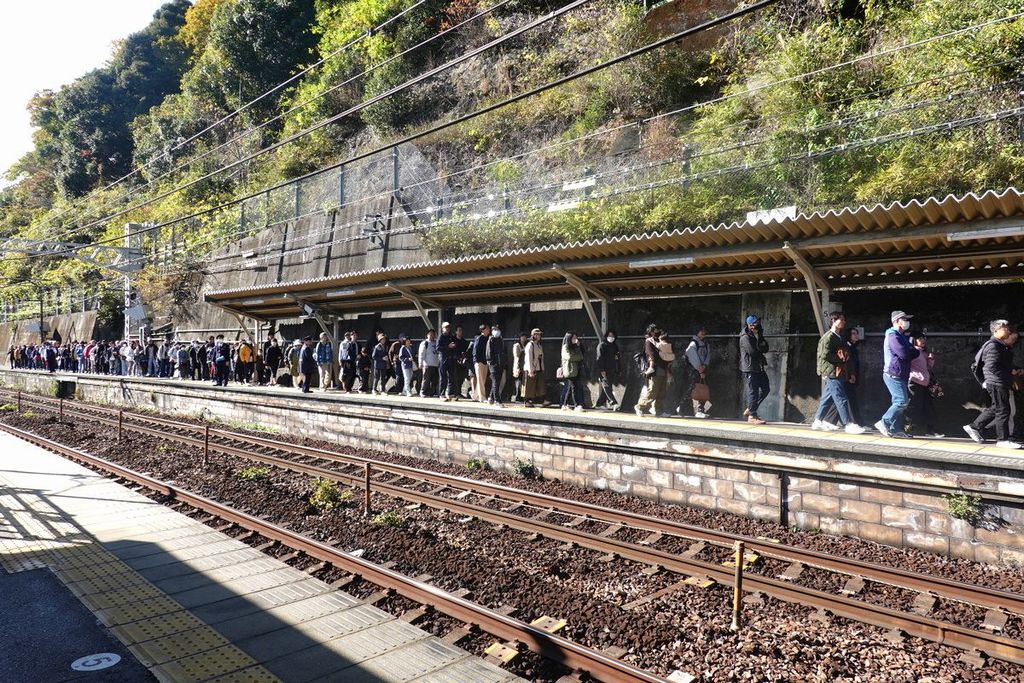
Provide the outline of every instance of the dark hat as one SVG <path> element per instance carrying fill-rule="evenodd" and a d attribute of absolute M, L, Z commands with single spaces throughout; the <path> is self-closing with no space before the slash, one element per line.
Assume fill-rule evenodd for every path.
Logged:
<path fill-rule="evenodd" d="M 312 341 L 312 340 L 311 336 L 308 336 L 308 335 L 304 337 L 302 341 Z"/>
<path fill-rule="evenodd" d="M 891 312 L 890 320 L 894 322 L 898 320 L 903 318 L 910 319 L 915 317 L 901 310 L 896 310 Z"/>

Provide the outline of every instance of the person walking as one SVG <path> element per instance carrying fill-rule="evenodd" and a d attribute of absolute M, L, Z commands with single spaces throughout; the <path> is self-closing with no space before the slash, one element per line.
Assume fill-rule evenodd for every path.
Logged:
<path fill-rule="evenodd" d="M 700 326 L 695 332 L 685 350 L 686 362 L 687 387 L 684 402 L 688 401 L 692 403 L 694 418 L 707 418 L 712 404 L 709 395 L 706 382 L 707 372 L 710 362 L 710 350 L 706 340 L 706 330 L 704 326 Z M 676 411 L 682 415 L 682 404 Z"/>
<path fill-rule="evenodd" d="M 412 340 L 407 337 L 402 340 L 402 346 L 399 351 L 398 358 L 403 378 L 402 390 L 401 395 L 408 397 L 413 397 L 413 381 L 416 365 L 416 358 L 412 349 Z"/>
<path fill-rule="evenodd" d="M 302 393 L 310 393 L 310 387 L 312 380 L 313 373 L 317 371 L 317 365 L 311 337 L 307 336 L 303 338 L 299 358 L 299 370 L 302 377 L 301 386 L 300 386 Z"/>
<path fill-rule="evenodd" d="M 834 431 L 840 428 L 823 419 L 830 406 L 834 406 L 838 414 L 841 424 L 849 434 L 864 434 L 867 430 L 854 422 L 851 416 L 846 391 L 846 365 L 849 359 L 847 348 L 842 336 L 846 323 L 845 315 L 839 311 L 830 314 L 831 328 L 820 338 L 817 349 L 817 371 L 824 381 L 821 398 L 811 426 L 812 430 Z"/>
<path fill-rule="evenodd" d="M 534 328 L 525 348 L 524 361 L 524 371 L 526 375 L 524 398 L 526 407 L 532 407 L 538 403 L 542 403 L 542 407 L 546 407 L 550 404 L 546 397 L 545 368 L 542 343 L 543 331 L 539 328 Z"/>
<path fill-rule="evenodd" d="M 934 438 L 942 438 L 942 434 L 938 433 L 933 391 L 935 382 L 934 373 L 935 355 L 927 349 L 927 343 L 925 334 L 918 334 L 911 337 L 912 344 L 919 350 L 919 355 L 911 361 L 908 389 L 910 402 L 909 411 L 914 434 Z"/>
<path fill-rule="evenodd" d="M 512 365 L 512 378 L 514 382 L 514 394 L 511 399 L 513 403 L 521 402 L 525 402 L 525 391 L 527 378 L 525 367 L 526 347 L 531 337 L 524 331 L 519 333 L 517 341 L 513 344 L 512 349 L 513 362 Z"/>
<path fill-rule="evenodd" d="M 489 404 L 503 407 L 501 396 L 502 382 L 505 370 L 505 358 L 504 343 L 502 337 L 502 332 L 498 324 L 493 324 L 491 328 L 491 333 L 488 339 L 486 349 L 486 360 L 489 373 L 490 388 L 487 400 Z"/>
<path fill-rule="evenodd" d="M 1007 320 L 995 320 L 990 325 L 991 337 L 979 350 L 975 359 L 975 375 L 989 394 L 991 402 L 972 423 L 963 427 L 968 436 L 977 443 L 984 443 L 983 431 L 990 427 L 995 429 L 997 447 L 1009 449 L 1020 449 L 1022 444 L 1010 440 L 1010 393 L 1013 381 L 1013 355 L 1009 340 L 1013 334 Z"/>
<path fill-rule="evenodd" d="M 439 364 L 439 385 L 438 394 L 442 401 L 450 401 L 454 379 L 454 368 L 456 360 L 456 347 L 455 338 L 451 331 L 450 322 L 443 322 L 441 326 L 441 334 L 438 340 Z"/>
<path fill-rule="evenodd" d="M 326 333 L 321 333 L 314 350 L 314 357 L 319 372 L 320 386 L 321 390 L 326 391 L 332 387 L 334 354 L 333 351 L 333 345 L 329 337 Z"/>
<path fill-rule="evenodd" d="M 884 436 L 900 438 L 913 438 L 905 432 L 905 415 L 909 400 L 909 391 L 908 387 L 911 365 L 911 361 L 919 355 L 919 351 L 911 344 L 907 337 L 911 324 L 912 316 L 901 310 L 891 312 L 892 326 L 886 330 L 883 343 L 883 380 L 891 396 L 891 404 L 888 410 L 874 426 Z"/>
<path fill-rule="evenodd" d="M 656 414 L 657 403 L 664 395 L 668 381 L 668 368 L 662 359 L 657 346 L 660 340 L 661 331 L 657 325 L 652 324 L 647 327 L 642 352 L 634 356 L 644 380 L 644 384 L 637 403 L 634 408 L 637 415 L 642 417 L 648 414 Z"/>
<path fill-rule="evenodd" d="M 438 395 L 438 389 L 440 358 L 436 330 L 428 329 L 426 338 L 420 344 L 417 355 L 422 377 L 420 385 L 420 397 L 434 397 Z"/>
<path fill-rule="evenodd" d="M 479 328 L 479 334 L 473 339 L 471 352 L 473 364 L 475 393 L 472 397 L 479 402 L 486 402 L 488 395 L 487 391 L 488 365 L 486 355 L 491 332 L 491 328 L 483 323 Z"/>
<path fill-rule="evenodd" d="M 569 400 L 571 396 L 574 411 L 583 411 L 582 389 L 580 379 L 580 367 L 583 361 L 583 354 L 577 334 L 568 331 L 564 336 L 561 348 L 561 364 L 559 370 L 559 377 L 562 381 L 560 400 L 560 409 L 570 411 Z"/>
<path fill-rule="evenodd" d="M 272 337 L 267 348 L 265 356 L 265 362 L 269 376 L 269 381 L 271 386 L 276 386 L 278 375 L 284 361 L 284 352 L 279 343 L 276 337 Z"/>
<path fill-rule="evenodd" d="M 343 393 L 347 393 L 351 391 L 354 383 L 355 375 L 355 364 L 358 354 L 358 346 L 356 333 L 352 331 L 344 333 L 344 338 L 339 347 L 339 365 L 341 376 L 341 389 Z"/>
<path fill-rule="evenodd" d="M 215 370 L 214 376 L 215 386 L 221 386 L 226 387 L 228 382 L 230 367 L 231 347 L 224 339 L 223 335 L 217 335 L 212 352 L 212 360 Z"/>
<path fill-rule="evenodd" d="M 762 425 L 767 422 L 758 415 L 759 407 L 768 395 L 770 390 L 769 378 L 765 370 L 767 363 L 766 354 L 769 350 L 769 346 L 763 335 L 763 328 L 759 316 L 752 314 L 747 316 L 744 329 L 739 336 L 740 370 L 743 375 L 747 392 L 747 406 L 743 413 L 751 424 Z"/>
<path fill-rule="evenodd" d="M 377 335 L 378 343 L 374 346 L 372 354 L 373 368 L 373 379 L 372 392 L 376 395 L 385 395 L 389 372 L 390 365 L 388 343 L 386 335 L 382 332 Z"/>
<path fill-rule="evenodd" d="M 607 330 L 604 338 L 599 344 L 596 351 L 595 368 L 598 374 L 598 380 L 600 389 L 598 398 L 595 406 L 612 412 L 618 408 L 618 402 L 614 395 L 613 386 L 618 379 L 621 372 L 621 354 L 617 341 L 617 333 L 613 330 Z"/>

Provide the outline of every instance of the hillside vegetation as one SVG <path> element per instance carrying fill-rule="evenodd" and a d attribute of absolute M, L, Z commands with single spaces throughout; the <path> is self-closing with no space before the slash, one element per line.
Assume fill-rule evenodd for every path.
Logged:
<path fill-rule="evenodd" d="M 748 210 L 790 205 L 809 210 L 1020 185 L 1022 170 L 1021 66 L 1024 59 L 1024 19 L 995 21 L 1024 11 L 1024 0 L 819 0 L 787 0 L 735 23 L 697 44 L 684 40 L 417 140 L 417 147 L 453 195 L 447 212 L 418 216 L 429 256 L 446 256 L 734 220 Z M 246 225 L 237 205 L 217 208 L 236 197 L 253 194 L 640 47 L 683 25 L 659 20 L 666 10 L 620 0 L 596 0 L 400 93 L 326 124 L 322 122 L 561 7 L 535 1 L 407 0 L 171 0 L 148 26 L 118 43 L 108 62 L 55 92 L 40 92 L 28 105 L 37 128 L 34 149 L 6 172 L 13 184 L 0 194 L 0 236 L 116 243 L 126 222 L 170 223 L 151 236 L 163 243 L 174 237 L 181 270 L 198 269 L 205 252 Z M 39 288 L 107 282 L 113 274 L 79 260 L 6 255 L 0 265 L 5 297 L 15 299 Z M 311 69 L 231 116 L 242 105 L 314 64 Z M 589 177 L 598 181 L 573 195 L 562 184 Z M 166 277 L 151 270 L 138 280 L 166 284 Z M 984 26 L 939 39 L 933 38 L 987 22 Z M 378 30 L 371 30 L 404 10 L 408 12 Z M 279 196 L 266 194 L 267 212 Z M 708 15 L 686 16 L 692 25 Z"/>

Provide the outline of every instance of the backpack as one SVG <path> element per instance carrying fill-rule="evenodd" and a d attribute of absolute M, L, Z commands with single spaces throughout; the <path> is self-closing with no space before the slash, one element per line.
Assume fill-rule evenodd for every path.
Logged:
<path fill-rule="evenodd" d="M 985 382 L 983 356 L 984 352 L 987 347 L 993 341 L 987 340 L 978 351 L 971 365 L 972 374 L 979 384 L 984 385 Z"/>
<path fill-rule="evenodd" d="M 638 370 L 641 375 L 646 375 L 649 370 L 649 361 L 645 353 L 641 351 L 633 355 L 633 361 Z"/>

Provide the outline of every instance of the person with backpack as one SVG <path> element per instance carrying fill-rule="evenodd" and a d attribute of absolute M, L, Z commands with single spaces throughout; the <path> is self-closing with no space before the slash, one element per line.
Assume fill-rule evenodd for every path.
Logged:
<path fill-rule="evenodd" d="M 436 331 L 433 329 L 429 329 L 425 338 L 420 344 L 417 356 L 421 371 L 420 397 L 434 397 L 438 395 L 440 356 Z"/>
<path fill-rule="evenodd" d="M 846 323 L 845 314 L 833 311 L 830 315 L 831 327 L 820 339 L 817 349 L 817 370 L 823 381 L 823 392 L 811 426 L 812 430 L 833 431 L 840 429 L 824 419 L 829 407 L 834 405 L 841 423 L 848 434 L 864 434 L 867 430 L 853 421 L 846 392 L 846 366 L 849 359 L 848 348 L 841 335 Z"/>
<path fill-rule="evenodd" d="M 218 335 L 214 344 L 212 355 L 212 361 L 214 365 L 215 373 L 214 372 L 215 386 L 221 386 L 226 387 L 228 383 L 232 350 L 230 345 L 224 339 L 224 335 Z"/>
<path fill-rule="evenodd" d="M 766 356 L 769 346 L 763 335 L 763 328 L 759 316 L 752 314 L 745 319 L 745 327 L 739 336 L 740 370 L 744 378 L 747 391 L 747 405 L 743 414 L 751 424 L 762 425 L 767 423 L 758 415 L 759 407 L 768 395 L 770 390 L 769 378 L 765 369 L 767 362 Z"/>
<path fill-rule="evenodd" d="M 312 380 L 313 373 L 317 371 L 317 365 L 311 337 L 307 336 L 303 338 L 299 354 L 299 370 L 302 377 L 300 388 L 303 393 L 310 393 L 310 387 Z"/>
<path fill-rule="evenodd" d="M 661 331 L 657 325 L 652 324 L 647 326 L 643 350 L 633 356 L 634 363 L 644 380 L 644 384 L 634 410 L 638 416 L 642 417 L 649 414 L 657 415 L 657 403 L 664 396 L 668 381 L 668 367 L 661 358 L 657 345 L 660 339 Z"/>
<path fill-rule="evenodd" d="M 991 338 L 984 343 L 977 353 L 972 367 L 976 379 L 980 381 L 990 396 L 991 402 L 972 423 L 963 427 L 968 436 L 977 443 L 984 443 L 983 431 L 990 427 L 994 428 L 997 440 L 996 447 L 1016 450 L 1022 447 L 1020 443 L 1010 440 L 1010 393 L 1013 381 L 1013 355 L 1009 340 L 1013 334 L 1007 320 L 995 320 L 990 323 Z"/>
<path fill-rule="evenodd" d="M 711 403 L 706 380 L 708 368 L 710 364 L 710 350 L 706 340 L 706 329 L 702 324 L 695 332 L 685 350 L 686 361 L 685 366 L 687 381 L 687 386 L 684 403 L 688 400 L 692 403 L 694 418 L 707 418 L 711 407 Z M 682 415 L 682 404 L 677 409 L 678 414 Z"/>
<path fill-rule="evenodd" d="M 900 438 L 913 438 L 905 432 L 905 413 L 909 403 L 909 378 L 912 360 L 920 353 L 908 339 L 912 316 L 901 310 L 891 312 L 892 326 L 885 331 L 883 346 L 883 380 L 891 396 L 891 406 L 874 426 L 884 436 Z"/>
<path fill-rule="evenodd" d="M 502 339 L 502 332 L 498 324 L 493 324 L 491 328 L 491 332 L 487 342 L 485 354 L 491 384 L 487 402 L 492 405 L 503 407 L 501 400 L 501 392 L 502 382 L 505 370 L 505 360 L 504 343 Z"/>

